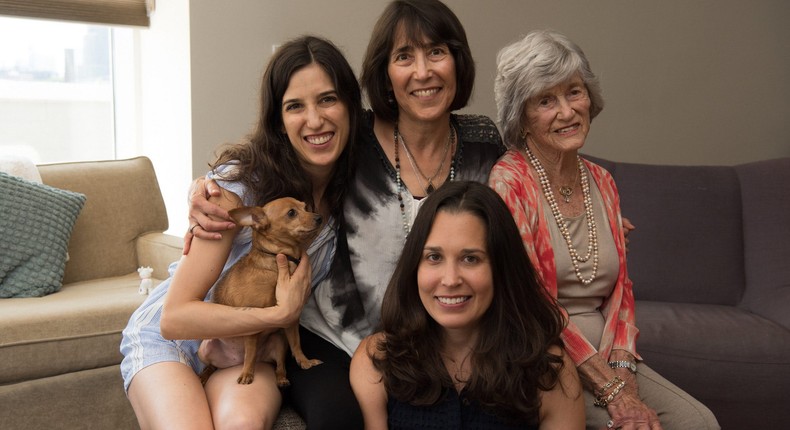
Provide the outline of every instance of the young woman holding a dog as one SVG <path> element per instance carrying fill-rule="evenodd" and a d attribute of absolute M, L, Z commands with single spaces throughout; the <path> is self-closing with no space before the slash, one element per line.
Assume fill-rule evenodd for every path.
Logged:
<path fill-rule="evenodd" d="M 445 185 L 427 197 L 415 220 L 384 296 L 381 315 L 381 331 L 363 340 L 353 357 L 350 374 L 352 387 L 361 405 L 367 430 L 410 428 L 460 428 L 461 423 L 472 428 L 501 429 L 548 429 L 579 430 L 584 428 L 584 404 L 581 385 L 574 364 L 561 348 L 560 334 L 564 326 L 563 316 L 538 282 L 514 221 L 506 205 L 491 188 L 476 182 L 456 182 Z"/>
<path fill-rule="evenodd" d="M 237 428 L 271 428 L 279 412 L 281 397 L 272 366 L 266 363 L 256 364 L 254 381 L 248 385 L 237 384 L 240 366 L 218 370 L 202 386 L 198 376 L 203 367 L 197 356 L 200 339 L 233 337 L 284 328 L 296 321 L 313 284 L 326 277 L 335 247 L 336 225 L 342 218 L 343 193 L 354 164 L 352 160 L 362 108 L 360 91 L 353 71 L 340 51 L 327 40 L 307 36 L 285 43 L 273 56 L 262 79 L 261 114 L 257 128 L 245 142 L 227 147 L 220 155 L 210 174 L 221 187 L 221 192 L 210 200 L 226 211 L 239 206 L 258 206 L 279 197 L 290 196 L 306 202 L 327 221 L 291 276 L 285 255 L 278 255 L 277 305 L 267 308 L 234 308 L 210 302 L 211 289 L 220 276 L 250 249 L 251 232 L 239 228 L 223 232 L 221 241 L 196 239 L 191 250 L 178 264 L 172 276 L 156 289 L 132 316 L 124 332 L 121 347 L 124 357 L 121 367 L 128 396 L 142 428 L 190 429 Z"/>

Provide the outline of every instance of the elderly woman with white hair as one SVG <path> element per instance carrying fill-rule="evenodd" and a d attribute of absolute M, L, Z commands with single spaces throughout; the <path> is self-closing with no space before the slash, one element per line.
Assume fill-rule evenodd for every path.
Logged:
<path fill-rule="evenodd" d="M 531 260 L 548 292 L 557 299 L 569 321 L 562 334 L 565 348 L 576 365 L 585 386 L 587 428 L 658 429 L 718 429 L 719 425 L 709 409 L 645 365 L 635 348 L 638 330 L 635 324 L 633 286 L 627 274 L 625 240 L 617 190 L 612 177 L 605 169 L 579 156 L 594 118 L 602 111 L 603 103 L 600 86 L 582 50 L 565 36 L 551 31 L 534 31 L 503 49 L 498 53 L 495 92 L 499 127 L 508 150 L 491 171 L 489 183 L 503 198 L 512 212 Z"/>

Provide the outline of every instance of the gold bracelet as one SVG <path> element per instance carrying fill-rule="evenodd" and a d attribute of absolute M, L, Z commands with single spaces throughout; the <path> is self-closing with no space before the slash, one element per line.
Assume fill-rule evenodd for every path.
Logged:
<path fill-rule="evenodd" d="M 622 381 L 620 377 L 616 375 L 613 379 L 604 384 L 601 389 L 596 391 L 595 393 L 598 397 L 602 397 L 606 392 L 607 390 L 616 384 L 618 384 Z"/>
<path fill-rule="evenodd" d="M 605 408 L 609 403 L 613 401 L 615 397 L 622 389 L 626 385 L 625 381 L 621 380 L 619 384 L 611 391 L 609 395 L 604 398 L 602 395 L 595 399 L 594 406 L 601 407 Z"/>

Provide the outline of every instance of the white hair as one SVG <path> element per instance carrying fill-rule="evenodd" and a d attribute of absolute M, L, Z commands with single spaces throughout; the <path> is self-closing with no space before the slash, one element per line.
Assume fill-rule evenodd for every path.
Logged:
<path fill-rule="evenodd" d="M 601 112 L 604 104 L 598 79 L 592 72 L 588 61 L 582 49 L 565 36 L 552 30 L 537 30 L 531 32 L 521 39 L 501 49 L 497 56 L 497 72 L 494 84 L 494 91 L 497 110 L 497 121 L 504 143 L 509 147 L 521 147 L 525 145 L 521 137 L 521 132 L 525 103 L 532 97 L 549 88 L 566 81 L 576 75 L 580 75 L 587 89 L 591 101 L 590 112 L 591 120 Z"/>

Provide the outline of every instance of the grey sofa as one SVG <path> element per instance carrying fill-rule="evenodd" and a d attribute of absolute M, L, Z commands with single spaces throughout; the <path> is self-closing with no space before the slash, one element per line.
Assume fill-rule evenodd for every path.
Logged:
<path fill-rule="evenodd" d="M 622 212 L 637 226 L 630 236 L 628 267 L 634 286 L 637 325 L 640 330 L 637 348 L 647 364 L 707 405 L 714 413 L 724 429 L 762 428 L 767 429 L 790 428 L 790 298 L 790 157 L 732 166 L 670 166 L 623 163 L 588 157 L 612 172 L 620 191 Z"/>

